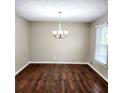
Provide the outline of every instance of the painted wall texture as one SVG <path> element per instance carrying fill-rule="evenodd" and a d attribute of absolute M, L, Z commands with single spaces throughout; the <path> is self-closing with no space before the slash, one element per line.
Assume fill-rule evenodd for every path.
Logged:
<path fill-rule="evenodd" d="M 58 40 L 59 39 L 54 39 L 52 34 L 52 30 L 58 30 L 58 23 L 54 22 L 35 22 L 31 23 L 30 44 L 30 51 L 31 55 L 30 60 L 33 61 L 48 61 L 65 62 L 77 62 L 77 61 L 81 62 L 85 62 L 89 61 L 89 56 L 90 32 L 90 24 L 86 23 L 64 23 L 62 24 L 62 28 L 63 30 L 67 30 L 69 31 L 69 35 L 64 39 Z"/>
<path fill-rule="evenodd" d="M 15 25 L 15 71 L 17 71 L 26 64 L 29 60 L 29 22 L 28 22 L 19 16 L 17 14 L 15 20 L 16 20 Z"/>

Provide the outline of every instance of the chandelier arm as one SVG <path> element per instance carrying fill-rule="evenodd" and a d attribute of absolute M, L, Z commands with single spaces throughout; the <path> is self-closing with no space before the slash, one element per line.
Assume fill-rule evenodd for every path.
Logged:
<path fill-rule="evenodd" d="M 54 34 L 55 39 L 56 37 L 56 35 Z"/>
<path fill-rule="evenodd" d="M 62 37 L 61 33 L 59 39 L 63 38 Z"/>

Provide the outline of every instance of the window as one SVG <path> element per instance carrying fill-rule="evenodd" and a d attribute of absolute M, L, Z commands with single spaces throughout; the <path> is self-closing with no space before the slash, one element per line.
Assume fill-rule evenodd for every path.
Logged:
<path fill-rule="evenodd" d="M 108 28 L 107 24 L 102 24 L 104 25 L 97 26 L 96 37 L 96 43 L 95 56 L 95 60 L 105 65 L 107 64 L 108 58 Z"/>

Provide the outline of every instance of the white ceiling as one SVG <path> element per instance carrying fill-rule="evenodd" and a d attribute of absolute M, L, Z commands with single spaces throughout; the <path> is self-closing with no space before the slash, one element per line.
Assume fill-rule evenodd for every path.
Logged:
<path fill-rule="evenodd" d="M 102 16 L 107 13 L 108 7 L 107 2 L 109 1 L 105 0 L 16 0 L 16 13 L 26 19 L 30 21 L 58 21 L 59 19 L 59 17 L 58 12 L 60 11 L 62 12 L 61 16 L 61 20 L 63 21 L 74 22 L 91 22 L 96 19 Z"/>

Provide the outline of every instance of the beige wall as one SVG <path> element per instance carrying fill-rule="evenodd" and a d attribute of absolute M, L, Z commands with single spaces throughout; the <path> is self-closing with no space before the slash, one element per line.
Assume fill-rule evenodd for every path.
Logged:
<path fill-rule="evenodd" d="M 95 46 L 96 42 L 95 44 L 96 38 L 96 25 L 99 25 L 104 23 L 107 22 L 108 18 L 107 20 L 107 15 L 106 15 L 102 17 L 93 22 L 92 22 L 91 26 L 91 30 L 90 43 L 90 58 L 92 62 L 92 64 L 94 67 L 95 68 L 100 72 L 101 72 L 101 74 L 107 78 L 108 78 L 108 69 L 106 68 L 105 67 L 94 60 L 95 56 Z"/>
<path fill-rule="evenodd" d="M 75 62 L 79 61 L 80 62 L 84 62 L 89 61 L 89 48 L 90 28 L 90 24 L 86 23 L 63 23 L 62 27 L 64 31 L 65 30 L 69 30 L 69 34 L 66 39 L 58 40 L 53 38 L 51 31 L 54 30 L 58 29 L 58 23 L 52 22 L 42 22 L 44 23 L 37 22 L 33 22 L 35 23 L 31 23 L 31 31 L 30 36 L 31 34 L 30 40 L 31 40 L 30 44 L 31 44 L 30 50 L 31 56 L 30 60 L 33 61 L 48 61 L 69 62 L 69 61 L 71 62 L 75 61 Z"/>
<path fill-rule="evenodd" d="M 15 21 L 16 19 L 15 26 L 15 70 L 16 72 L 28 62 L 29 58 L 29 23 L 28 22 L 17 15 L 16 16 Z"/>

